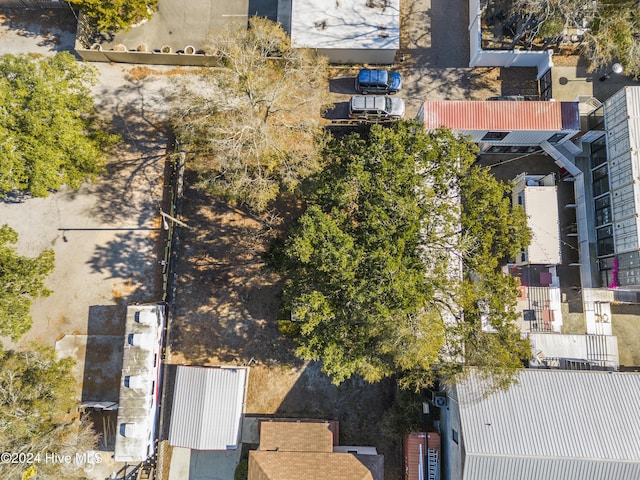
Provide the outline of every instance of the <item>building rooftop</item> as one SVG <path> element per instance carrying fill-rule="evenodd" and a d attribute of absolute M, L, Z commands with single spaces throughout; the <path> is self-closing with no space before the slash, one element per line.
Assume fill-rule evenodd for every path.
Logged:
<path fill-rule="evenodd" d="M 431 130 L 444 126 L 456 130 L 515 131 L 519 130 L 534 131 L 546 131 L 579 130 L 580 125 L 579 120 L 578 102 L 518 101 L 425 101 L 421 110 L 420 118 L 426 129 Z"/>
<path fill-rule="evenodd" d="M 279 452 L 258 450 L 249 452 L 249 480 L 331 480 L 335 479 L 346 480 L 375 480 L 372 472 L 369 467 L 362 462 L 359 455 L 348 453 L 302 452 Z M 376 459 L 381 462 L 382 456 L 362 456 L 365 457 L 374 457 L 368 463 Z"/>
<path fill-rule="evenodd" d="M 165 309 L 160 305 L 133 305 L 127 307 L 121 383 L 120 388 L 115 449 L 115 460 L 126 462 L 138 462 L 146 460 L 152 453 L 157 410 L 157 400 L 160 377 L 160 352 Z"/>
<path fill-rule="evenodd" d="M 187 366 L 178 366 L 176 376 L 169 434 L 169 445 L 200 450 L 224 450 L 235 449 L 239 446 L 241 425 L 248 372 L 248 368 L 218 368 Z"/>
<path fill-rule="evenodd" d="M 518 381 L 507 390 L 484 396 L 485 385 L 478 371 L 471 372 L 468 378 L 455 387 L 460 411 L 461 435 L 465 452 L 465 478 L 579 478 L 583 480 L 600 478 L 640 478 L 640 374 L 591 371 L 572 371 L 526 369 L 518 376 Z"/>
<path fill-rule="evenodd" d="M 227 27 L 231 24 L 246 25 L 248 20 L 249 12 L 249 0 L 191 0 L 187 2 L 180 0 L 159 0 L 158 9 L 151 19 L 144 23 L 116 33 L 112 40 L 103 43 L 103 49 L 108 49 L 116 45 L 123 44 L 130 50 L 136 49 L 143 44 L 147 45 L 149 51 L 158 50 L 165 45 L 170 46 L 173 52 L 181 51 L 187 46 L 192 46 L 198 51 L 202 49 L 211 35 Z"/>
<path fill-rule="evenodd" d="M 292 46 L 299 47 L 330 49 L 398 49 L 400 42 L 400 0 L 343 0 L 328 2 L 320 2 L 313 0 L 292 0 L 291 17 L 291 34 Z"/>
<path fill-rule="evenodd" d="M 260 450 L 267 451 L 271 451 L 322 452 L 329 453 L 333 451 L 333 433 L 328 422 L 319 423 L 311 422 L 266 422 L 264 421 L 260 423 Z"/>

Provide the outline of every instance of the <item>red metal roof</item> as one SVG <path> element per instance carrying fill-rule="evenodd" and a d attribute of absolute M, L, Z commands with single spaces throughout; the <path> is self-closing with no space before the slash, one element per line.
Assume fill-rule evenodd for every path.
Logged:
<path fill-rule="evenodd" d="M 517 130 L 532 131 L 559 131 L 563 129 L 563 119 L 562 102 L 538 101 L 425 101 L 424 106 L 423 122 L 427 130 L 435 129 L 443 126 L 456 130 L 511 131 Z"/>
<path fill-rule="evenodd" d="M 413 432 L 405 435 L 403 440 L 404 460 L 404 480 L 419 480 L 420 476 L 419 472 L 420 458 L 420 445 L 422 445 L 422 452 L 423 462 L 427 462 L 424 458 L 427 454 L 427 434 L 424 432 Z"/>

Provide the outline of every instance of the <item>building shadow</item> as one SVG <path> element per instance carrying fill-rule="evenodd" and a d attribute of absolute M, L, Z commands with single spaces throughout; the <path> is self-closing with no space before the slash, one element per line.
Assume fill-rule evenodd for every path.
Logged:
<path fill-rule="evenodd" d="M 334 385 L 329 377 L 321 371 L 321 362 L 307 362 L 297 380 L 284 397 L 272 418 L 296 418 L 334 420 L 339 421 L 339 444 L 347 446 L 374 446 L 380 455 L 384 455 L 385 478 L 398 478 L 402 463 L 402 438 L 392 431 L 384 420 L 385 414 L 393 404 L 397 388 L 395 379 L 388 378 L 376 383 L 370 383 L 357 376 L 352 377 L 338 386 Z"/>
<path fill-rule="evenodd" d="M 276 22 L 278 19 L 278 0 L 249 0 L 248 7 L 248 17 L 258 16 L 267 18 L 272 21 Z"/>
<path fill-rule="evenodd" d="M 126 313 L 126 305 L 94 305 L 89 307 L 87 335 L 83 366 L 83 378 L 81 399 L 82 403 L 91 402 L 118 402 L 124 340 Z"/>

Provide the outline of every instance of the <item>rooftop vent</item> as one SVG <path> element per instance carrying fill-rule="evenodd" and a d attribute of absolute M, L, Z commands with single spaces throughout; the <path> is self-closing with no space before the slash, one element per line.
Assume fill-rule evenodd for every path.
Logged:
<path fill-rule="evenodd" d="M 144 325 L 152 325 L 157 323 L 157 316 L 155 311 L 147 310 L 143 310 L 136 312 L 135 317 L 137 322 Z"/>

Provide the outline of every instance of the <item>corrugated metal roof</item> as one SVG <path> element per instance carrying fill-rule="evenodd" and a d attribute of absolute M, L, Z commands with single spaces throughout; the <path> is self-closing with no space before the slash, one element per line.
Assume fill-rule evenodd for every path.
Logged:
<path fill-rule="evenodd" d="M 247 368 L 215 368 L 184 366 L 178 366 L 176 377 L 169 435 L 169 445 L 201 450 L 224 450 L 238 448 L 241 418 L 243 412 L 245 388 L 247 376 Z"/>
<path fill-rule="evenodd" d="M 566 129 L 579 129 L 579 117 L 577 117 L 578 124 L 573 128 L 576 120 L 574 116 L 578 113 L 578 102 L 518 101 L 425 101 L 423 107 L 423 116 L 422 120 L 427 130 L 435 129 L 444 126 L 454 130 L 516 131 L 520 130 L 533 131 L 560 131 Z M 563 121 L 563 114 L 567 116 L 566 120 L 567 128 Z M 564 105 L 566 103 L 575 105 Z"/>
<path fill-rule="evenodd" d="M 405 434 L 403 441 L 404 459 L 404 480 L 418 480 L 423 477 L 420 471 L 420 467 L 421 465 L 424 472 L 425 457 L 427 454 L 427 436 L 426 432 L 413 432 L 409 434 Z"/>
<path fill-rule="evenodd" d="M 464 479 L 556 478 L 581 480 L 593 478 L 637 478 L 640 471 L 640 374 L 589 371 L 536 370 L 527 368 L 521 374 L 517 383 L 508 389 L 483 398 L 483 382 L 478 372 L 472 372 L 467 380 L 456 386 L 460 410 L 461 436 L 466 454 Z"/>

